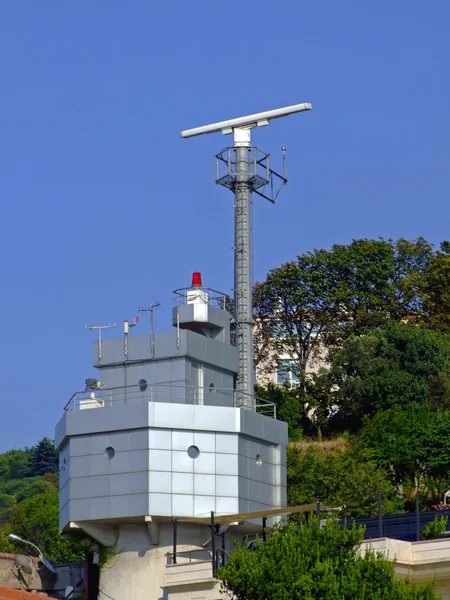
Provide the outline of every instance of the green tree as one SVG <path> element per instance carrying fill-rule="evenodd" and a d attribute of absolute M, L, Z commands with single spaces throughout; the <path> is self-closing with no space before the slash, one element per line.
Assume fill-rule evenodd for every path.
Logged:
<path fill-rule="evenodd" d="M 54 473 L 58 471 L 58 453 L 54 446 L 54 443 L 49 438 L 45 437 L 32 448 L 29 467 L 32 475 L 43 475 L 47 473 Z"/>
<path fill-rule="evenodd" d="M 59 501 L 57 492 L 51 492 L 37 495 L 18 504 L 10 521 L 10 529 L 17 535 L 37 545 L 48 558 L 56 563 L 83 560 L 86 548 L 76 538 L 62 539 L 59 534 L 58 520 L 59 516 Z M 29 553 L 30 547 L 14 543 L 20 551 Z"/>
<path fill-rule="evenodd" d="M 14 553 L 15 549 L 8 539 L 8 535 L 11 531 L 9 524 L 5 523 L 0 525 L 0 552 L 10 553 Z"/>
<path fill-rule="evenodd" d="M 0 493 L 4 493 L 13 496 L 17 503 L 41 493 L 51 492 L 58 489 L 58 483 L 47 476 L 33 477 L 17 480 L 7 480 L 0 482 Z"/>
<path fill-rule="evenodd" d="M 450 242 L 447 241 L 440 244 L 440 249 L 429 262 L 423 276 L 420 291 L 423 297 L 424 311 L 423 320 L 429 328 L 442 332 L 450 333 Z"/>
<path fill-rule="evenodd" d="M 300 441 L 303 436 L 304 421 L 305 419 L 302 410 L 306 397 L 299 389 L 295 387 L 291 389 L 284 388 L 280 386 L 270 385 L 266 388 L 255 386 L 255 396 L 275 402 L 277 414 L 277 419 L 286 422 L 288 425 L 289 439 L 292 441 Z"/>
<path fill-rule="evenodd" d="M 431 504 L 441 501 L 443 493 L 450 488 L 450 439 L 448 435 L 450 428 L 450 411 L 444 410 L 434 412 L 427 406 L 410 405 L 405 407 L 395 407 L 376 414 L 371 420 L 367 420 L 359 435 L 361 443 L 367 447 L 377 464 L 386 470 L 400 493 L 405 495 L 406 500 L 412 500 L 417 491 L 420 495 L 424 504 Z"/>
<path fill-rule="evenodd" d="M 391 240 L 354 240 L 350 245 L 333 245 L 331 250 L 320 249 L 298 256 L 296 261 L 289 262 L 271 271 L 263 282 L 256 284 L 254 292 L 254 307 L 257 330 L 255 341 L 255 365 L 274 371 L 279 356 L 286 354 L 295 362 L 302 387 L 305 380 L 305 371 L 307 362 L 317 356 L 327 361 L 333 353 L 351 334 L 360 335 L 379 327 L 383 327 L 393 320 L 399 321 L 405 318 L 418 317 L 423 314 L 423 299 L 421 293 L 424 274 L 433 256 L 432 246 L 422 238 L 412 241 L 401 239 L 395 243 Z"/>
<path fill-rule="evenodd" d="M 329 349 L 341 343 L 348 336 L 348 327 L 359 330 L 384 323 L 392 301 L 389 285 L 390 273 L 393 273 L 393 249 L 388 241 L 356 240 L 348 246 L 334 245 L 331 251 L 321 249 L 299 256 L 295 262 L 291 262 L 271 271 L 264 282 L 255 286 L 254 297 L 256 318 L 261 330 L 265 332 L 267 350 L 277 356 L 286 352 L 297 363 L 300 382 L 304 381 L 306 363 L 318 350 Z M 256 347 L 261 347 L 261 341 Z"/>
<path fill-rule="evenodd" d="M 360 429 L 364 416 L 372 416 L 379 412 L 395 406 L 406 406 L 411 403 L 423 404 L 429 399 L 431 378 L 442 372 L 448 361 L 448 348 L 446 340 L 440 335 L 415 326 L 393 323 L 382 329 L 377 329 L 365 335 L 350 337 L 336 354 L 333 360 L 330 375 L 332 382 L 340 389 L 336 397 L 340 407 L 339 415 L 345 426 L 355 430 Z"/>
<path fill-rule="evenodd" d="M 321 527 L 315 520 L 299 527 L 289 523 L 276 529 L 274 534 L 265 542 L 256 545 L 255 549 L 238 548 L 232 553 L 226 566 L 219 570 L 217 576 L 224 590 L 239 600 L 259 600 L 267 598 L 271 600 L 309 600 L 326 598 L 330 600 L 433 600 L 438 598 L 432 584 L 422 586 L 395 579 L 395 564 L 369 551 L 362 557 L 357 549 L 363 538 L 363 529 L 342 530 L 333 520 Z"/>
<path fill-rule="evenodd" d="M 433 416 L 429 408 L 425 405 L 419 406 L 413 404 L 402 408 L 397 406 L 378 413 L 370 420 L 366 420 L 365 424 L 360 433 L 360 438 L 363 444 L 369 448 L 375 461 L 389 473 L 400 493 L 406 492 L 410 489 L 419 491 L 423 486 L 429 458 L 425 442 L 432 424 Z"/>
<path fill-rule="evenodd" d="M 346 451 L 322 455 L 317 448 L 313 445 L 304 451 L 296 447 L 288 447 L 287 457 L 288 505 L 292 506 L 311 503 L 319 500 L 327 506 L 336 507 L 346 505 L 348 509 L 348 515 L 352 517 L 373 516 L 377 515 L 377 494 L 379 490 L 382 495 L 385 514 L 394 514 L 402 511 L 403 504 L 384 469 L 378 466 L 368 450 L 358 445 L 351 446 Z"/>
<path fill-rule="evenodd" d="M 405 318 L 421 321 L 424 313 L 424 295 L 423 290 L 425 274 L 434 255 L 433 246 L 420 236 L 416 241 L 409 241 L 402 238 L 395 243 L 394 276 L 392 283 L 394 288 L 395 300 L 390 315 L 393 320 L 400 321 Z"/>
<path fill-rule="evenodd" d="M 29 466 L 32 450 L 30 449 L 19 450 L 13 449 L 0 454 L 0 481 L 3 481 L 11 479 L 23 479 L 29 475 Z"/>
<path fill-rule="evenodd" d="M 6 522 L 10 517 L 13 511 L 16 504 L 16 500 L 14 496 L 8 495 L 9 494 L 0 493 L 0 523 Z"/>

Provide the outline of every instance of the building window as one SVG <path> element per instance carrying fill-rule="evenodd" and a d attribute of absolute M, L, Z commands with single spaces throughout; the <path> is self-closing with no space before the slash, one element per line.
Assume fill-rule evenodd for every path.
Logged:
<path fill-rule="evenodd" d="M 278 361 L 277 372 L 277 384 L 282 385 L 286 383 L 290 383 L 291 385 L 299 383 L 299 379 L 296 373 L 295 365 L 295 361 L 288 359 L 283 359 Z"/>
<path fill-rule="evenodd" d="M 187 453 L 190 458 L 193 459 L 197 458 L 200 455 L 200 451 L 198 447 L 193 445 L 188 448 Z"/>
<path fill-rule="evenodd" d="M 104 456 L 109 460 L 110 460 L 115 457 L 115 452 L 114 448 L 110 447 L 107 447 L 104 452 Z"/>

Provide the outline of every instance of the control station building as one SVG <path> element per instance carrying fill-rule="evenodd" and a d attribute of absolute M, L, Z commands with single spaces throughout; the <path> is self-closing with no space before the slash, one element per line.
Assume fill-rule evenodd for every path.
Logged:
<path fill-rule="evenodd" d="M 209 566 L 205 578 L 200 576 L 200 566 L 213 559 L 213 570 L 231 549 L 233 538 L 242 541 L 247 536 L 261 531 L 261 520 L 251 519 L 253 513 L 270 515 L 271 510 L 286 506 L 286 465 L 287 425 L 276 418 L 274 405 L 237 390 L 238 350 L 232 343 L 231 317 L 226 308 L 226 296 L 202 286 L 201 274 L 194 273 L 191 287 L 176 290 L 171 332 L 136 336 L 133 325 L 125 321 L 123 337 L 94 342 L 93 363 L 99 378 L 86 380 L 86 389 L 72 395 L 56 428 L 56 442 L 60 457 L 60 527 L 63 532 L 85 535 L 111 550 L 108 562 L 100 567 L 99 598 L 112 598 L 116 600 L 174 598 L 221 598 Z M 195 565 L 196 577 L 174 576 L 174 567 L 185 564 Z M 222 550 L 221 559 L 215 557 L 217 547 Z M 237 515 L 231 523 L 227 515 Z"/>

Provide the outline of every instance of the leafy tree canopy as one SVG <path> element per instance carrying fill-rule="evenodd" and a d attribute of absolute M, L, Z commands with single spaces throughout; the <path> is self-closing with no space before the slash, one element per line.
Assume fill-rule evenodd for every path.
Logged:
<path fill-rule="evenodd" d="M 228 564 L 217 573 L 223 588 L 239 600 L 260 600 L 266 598 L 273 600 L 309 600 L 326 598 L 330 600 L 434 600 L 438 598 L 432 585 L 420 586 L 395 579 L 395 564 L 384 559 L 379 555 L 369 552 L 362 556 L 358 553 L 358 547 L 363 538 L 363 529 L 341 530 L 333 520 L 322 527 L 315 521 L 298 527 L 291 523 L 278 528 L 266 542 L 257 544 L 255 549 L 238 548 L 231 554 Z"/>
<path fill-rule="evenodd" d="M 40 494 L 32 498 L 25 500 L 18 505 L 10 521 L 9 528 L 16 534 L 36 544 L 49 559 L 57 563 L 62 562 L 70 562 L 84 559 L 85 547 L 75 538 L 63 539 L 59 537 L 59 507 L 58 492 L 54 492 Z M 26 553 L 30 552 L 30 547 L 17 543 L 17 548 Z"/>
<path fill-rule="evenodd" d="M 360 441 L 369 448 L 375 461 L 389 472 L 394 483 L 398 486 L 415 488 L 423 477 L 427 468 L 428 452 L 425 442 L 432 424 L 433 415 L 427 406 L 410 405 L 403 408 L 397 406 L 376 414 L 371 420 L 367 420 L 360 433 Z"/>
<path fill-rule="evenodd" d="M 313 444 L 305 451 L 295 447 L 289 447 L 287 455 L 288 505 L 292 506 L 311 503 L 319 500 L 326 505 L 334 507 L 344 505 L 348 506 L 348 515 L 353 517 L 372 516 L 377 515 L 377 494 L 379 490 L 382 494 L 385 514 L 394 514 L 402 511 L 402 502 L 384 469 L 380 467 L 372 457 L 370 451 L 361 446 L 356 445 L 343 452 L 321 455 Z"/>
<path fill-rule="evenodd" d="M 303 430 L 306 425 L 306 420 L 302 408 L 307 401 L 307 397 L 298 388 L 286 389 L 279 386 L 270 385 L 266 388 L 255 386 L 255 396 L 262 398 L 267 399 L 275 403 L 277 412 L 277 418 L 287 423 L 289 432 L 289 439 L 293 441 L 300 441 L 303 436 Z"/>
<path fill-rule="evenodd" d="M 29 463 L 32 450 L 28 449 L 20 450 L 13 449 L 0 454 L 0 481 L 3 481 L 11 479 L 23 479 L 29 475 Z"/>
<path fill-rule="evenodd" d="M 427 264 L 422 280 L 420 291 L 423 296 L 424 318 L 426 325 L 432 329 L 442 332 L 450 333 L 450 242 L 446 241 L 441 244 L 440 249 Z"/>
<path fill-rule="evenodd" d="M 379 412 L 395 406 L 406 406 L 411 403 L 424 404 L 430 396 L 430 379 L 443 370 L 448 361 L 448 350 L 447 341 L 440 335 L 419 327 L 392 323 L 383 329 L 377 329 L 370 333 L 360 336 L 351 336 L 334 357 L 331 369 L 331 380 L 339 389 L 335 399 L 340 406 L 340 418 L 353 430 L 359 428 L 365 415 L 372 416 Z"/>
<path fill-rule="evenodd" d="M 254 307 L 258 330 L 255 347 L 255 364 L 266 364 L 267 369 L 273 369 L 273 363 L 279 355 L 287 353 L 296 363 L 302 386 L 307 361 L 319 352 L 326 359 L 352 334 L 360 335 L 379 327 L 383 327 L 393 320 L 399 321 L 406 317 L 419 318 L 424 313 L 423 290 L 424 274 L 433 258 L 432 245 L 420 238 L 412 242 L 401 239 L 396 242 L 389 240 L 354 240 L 350 245 L 335 245 L 329 250 L 320 249 L 298 256 L 296 261 L 287 263 L 269 273 L 265 281 L 256 285 L 254 292 Z"/>

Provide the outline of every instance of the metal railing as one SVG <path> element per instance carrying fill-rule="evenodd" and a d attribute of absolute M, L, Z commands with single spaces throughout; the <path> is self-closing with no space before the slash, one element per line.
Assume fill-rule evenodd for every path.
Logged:
<path fill-rule="evenodd" d="M 218 570 L 226 565 L 231 554 L 223 548 L 211 549 L 213 548 L 206 548 L 204 549 L 199 549 L 184 551 L 170 552 L 166 554 L 166 566 L 172 566 L 192 564 L 211 564 L 213 577 Z"/>
<path fill-rule="evenodd" d="M 182 304 L 182 305 L 194 302 L 196 300 L 207 303 L 210 306 L 216 306 L 224 310 L 226 310 L 228 303 L 231 302 L 231 298 L 226 294 L 211 288 L 200 287 L 196 288 L 189 287 L 191 288 L 181 288 L 174 290 L 174 302 L 178 305 Z"/>
<path fill-rule="evenodd" d="M 98 408 L 106 408 L 126 404 L 141 404 L 151 402 L 162 402 L 166 403 L 248 408 L 254 406 L 257 413 L 276 419 L 276 405 L 272 402 L 264 399 L 256 398 L 235 390 L 210 387 L 200 387 L 165 384 L 140 384 L 123 387 L 96 389 L 88 389 L 74 393 L 63 409 L 67 411 L 74 411 Z"/>

